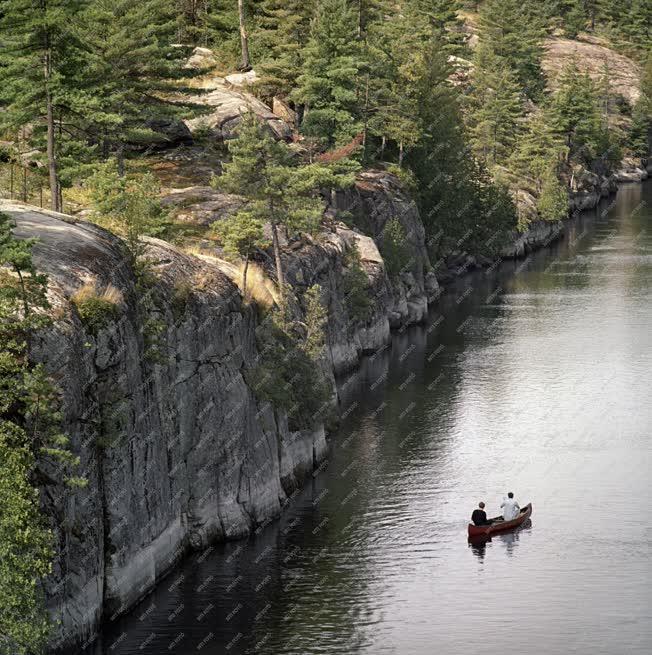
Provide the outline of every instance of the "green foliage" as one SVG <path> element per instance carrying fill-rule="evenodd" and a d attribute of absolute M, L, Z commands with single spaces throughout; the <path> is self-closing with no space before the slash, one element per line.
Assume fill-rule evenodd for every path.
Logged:
<path fill-rule="evenodd" d="M 96 336 L 100 331 L 119 316 L 118 308 L 115 303 L 99 295 L 88 295 L 78 300 L 74 301 L 81 321 L 86 327 L 90 334 Z"/>
<path fill-rule="evenodd" d="M 187 52 L 184 48 L 174 47 L 179 27 L 179 12 L 175 0 L 93 0 L 88 2 L 79 22 L 85 49 L 82 81 L 90 96 L 84 107 L 84 128 L 100 143 L 103 157 L 113 153 L 121 160 L 126 143 L 149 143 L 156 136 L 151 122 L 174 118 L 189 112 L 189 105 L 181 101 L 179 92 L 189 91 L 185 80 L 197 73 L 183 67 Z"/>
<path fill-rule="evenodd" d="M 297 79 L 301 73 L 304 59 L 304 49 L 310 32 L 310 21 L 314 5 L 313 0 L 261 0 L 258 18 L 258 29 L 252 33 L 252 40 L 264 53 L 256 69 L 261 78 L 256 86 L 262 96 L 269 99 L 276 95 L 288 96 L 296 85 Z"/>
<path fill-rule="evenodd" d="M 382 237 L 382 246 L 381 253 L 383 257 L 388 274 L 393 277 L 398 276 L 411 263 L 411 253 L 404 228 L 400 221 L 397 217 L 393 217 L 387 221 L 383 230 Z"/>
<path fill-rule="evenodd" d="M 431 41 L 424 57 L 425 64 L 415 83 L 418 111 L 422 137 L 408 156 L 408 162 L 419 184 L 419 203 L 429 245 L 434 254 L 437 246 L 443 250 L 463 248 L 469 252 L 491 254 L 499 248 L 501 235 L 516 226 L 516 214 L 514 205 L 505 189 L 494 184 L 484 169 L 469 153 L 461 126 L 459 91 L 448 82 L 450 68 L 437 42 Z"/>
<path fill-rule="evenodd" d="M 556 221 L 561 220 L 567 217 L 569 208 L 568 195 L 568 191 L 565 185 L 560 181 L 554 168 L 549 168 L 543 177 L 540 194 L 537 200 L 537 209 L 540 216 L 543 220 L 552 221 Z"/>
<path fill-rule="evenodd" d="M 304 134 L 317 140 L 324 148 L 347 143 L 362 129 L 359 119 L 359 100 L 356 81 L 362 65 L 360 42 L 358 38 L 356 17 L 347 0 L 318 0 L 316 13 L 311 26 L 310 38 L 304 50 L 304 65 L 291 98 L 307 107 L 301 129 Z"/>
<path fill-rule="evenodd" d="M 526 130 L 520 139 L 514 152 L 509 160 L 509 167 L 523 178 L 529 178 L 534 180 L 537 193 L 541 188 L 542 180 L 552 167 L 558 167 L 560 163 L 566 159 L 568 152 L 562 137 L 554 132 L 550 124 L 550 120 L 545 111 L 540 111 L 529 119 Z"/>
<path fill-rule="evenodd" d="M 36 480 L 54 482 L 51 465 L 46 476 L 42 464 L 60 464 L 61 478 L 71 486 L 84 486 L 85 479 L 67 475 L 70 468 L 80 461 L 68 450 L 68 438 L 60 431 L 59 392 L 42 365 L 33 365 L 29 358 L 29 346 L 35 332 L 48 326 L 47 278 L 36 271 L 30 254 L 35 240 L 18 240 L 12 235 L 10 217 L 0 213 L 0 336 L 3 346 L 0 356 L 0 510 L 0 652 L 27 654 L 41 651 L 45 644 L 49 627 L 40 580 L 49 572 L 52 555 L 51 537 L 39 512 L 39 494 L 36 488 Z"/>
<path fill-rule="evenodd" d="M 487 0 L 482 6 L 480 13 L 480 30 L 479 35 L 481 44 L 496 56 L 495 65 L 499 67 L 513 70 L 522 92 L 532 99 L 539 98 L 544 88 L 544 80 L 541 68 L 542 42 L 545 33 L 540 20 L 531 8 L 532 4 L 518 0 Z"/>
<path fill-rule="evenodd" d="M 0 527 L 0 653 L 23 655 L 43 651 L 50 629 L 42 591 L 38 584 L 40 580 L 50 573 L 52 556 L 52 538 L 39 511 L 39 493 L 28 480 L 34 465 L 34 455 L 27 445 L 29 438 L 24 429 L 11 421 L 0 419 Z"/>
<path fill-rule="evenodd" d="M 650 110 L 650 104 L 647 98 L 642 98 L 634 107 L 632 117 L 632 123 L 628 137 L 627 146 L 633 155 L 638 157 L 645 158 L 649 157 L 650 147 L 650 131 L 652 128 L 652 113 Z"/>
<path fill-rule="evenodd" d="M 507 61 L 497 56 L 490 46 L 483 43 L 476 50 L 473 89 L 469 99 L 469 127 L 471 142 L 476 153 L 486 165 L 491 166 L 504 163 L 512 151 L 519 134 L 519 127 L 523 112 L 520 87 L 516 72 L 510 68 Z"/>
<path fill-rule="evenodd" d="M 345 267 L 343 271 L 342 286 L 347 313 L 355 323 L 365 323 L 373 316 L 374 306 L 373 299 L 370 294 L 370 285 L 368 276 L 362 265 L 359 253 L 356 247 L 352 247 L 347 252 L 343 263 Z"/>
<path fill-rule="evenodd" d="M 100 222 L 107 219 L 116 223 L 119 231 L 124 234 L 128 248 L 134 260 L 141 257 L 143 249 L 142 236 L 163 237 L 170 226 L 170 216 L 160 201 L 160 185 L 154 176 L 150 173 L 128 177 L 119 175 L 116 162 L 113 161 L 99 168 L 89 181 L 91 197 L 95 210 L 96 218 Z"/>
<path fill-rule="evenodd" d="M 312 287 L 307 291 L 305 324 L 289 318 L 284 307 L 273 309 L 256 333 L 259 357 L 255 366 L 246 372 L 246 378 L 258 397 L 269 402 L 275 407 L 287 413 L 290 429 L 298 429 L 312 425 L 321 420 L 331 395 L 331 389 L 323 374 L 320 364 L 324 343 L 323 327 L 326 319 L 326 310 L 321 304 L 319 287 Z"/>
<path fill-rule="evenodd" d="M 243 209 L 227 219 L 218 221 L 211 226 L 213 232 L 221 243 L 225 252 L 231 256 L 249 258 L 257 249 L 270 245 L 264 236 L 263 223 L 255 213 Z"/>
<path fill-rule="evenodd" d="M 303 232 L 314 232 L 320 224 L 323 212 L 323 204 L 316 190 L 321 186 L 334 186 L 342 181 L 342 177 L 331 168 L 315 164 L 301 167 L 286 142 L 275 140 L 269 130 L 252 113 L 242 117 L 237 138 L 230 141 L 228 146 L 231 162 L 225 165 L 225 171 L 222 176 L 213 179 L 213 185 L 227 192 L 243 196 L 247 201 L 246 208 L 240 213 L 235 229 L 224 226 L 223 230 L 231 230 L 233 237 L 245 229 L 248 235 L 244 242 L 247 248 L 259 241 L 260 234 L 259 227 L 265 222 L 271 223 L 274 237 L 274 247 L 279 285 L 283 287 L 284 281 L 277 232 L 279 226 L 284 227 L 288 233 L 293 235 Z"/>
<path fill-rule="evenodd" d="M 564 143 L 567 149 L 567 157 L 588 164 L 599 158 L 611 165 L 620 160 L 620 152 L 610 133 L 601 112 L 601 101 L 598 89 L 588 74 L 580 73 L 575 64 L 571 64 L 565 68 L 560 77 L 558 90 L 551 99 L 547 115 L 552 132 Z"/>

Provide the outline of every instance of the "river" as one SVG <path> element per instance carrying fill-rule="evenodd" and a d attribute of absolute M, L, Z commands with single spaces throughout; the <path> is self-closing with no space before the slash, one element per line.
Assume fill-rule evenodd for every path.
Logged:
<path fill-rule="evenodd" d="M 178 653 L 297 655 L 506 653 L 611 655 L 652 653 L 652 492 L 652 184 L 622 186 L 616 198 L 572 223 L 563 241 L 520 262 L 505 264 L 493 275 L 480 271 L 455 282 L 431 313 L 429 324 L 396 334 L 392 347 L 365 361 L 361 370 L 341 384 L 343 423 L 332 437 L 328 467 L 313 477 L 282 517 L 248 540 L 218 545 L 187 560 L 133 611 L 106 628 L 86 654 L 115 655 Z M 533 502 L 532 524 L 479 546 L 468 545 L 465 525 L 478 500 L 486 500 L 490 515 L 498 513 L 503 495 L 511 489 L 521 503 Z"/>

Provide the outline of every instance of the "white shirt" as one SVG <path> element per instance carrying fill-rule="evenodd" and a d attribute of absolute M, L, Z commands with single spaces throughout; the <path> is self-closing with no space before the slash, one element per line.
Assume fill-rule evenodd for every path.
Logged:
<path fill-rule="evenodd" d="M 503 508 L 503 516 L 505 521 L 510 521 L 517 517 L 521 509 L 515 499 L 505 498 L 501 504 L 501 508 Z"/>

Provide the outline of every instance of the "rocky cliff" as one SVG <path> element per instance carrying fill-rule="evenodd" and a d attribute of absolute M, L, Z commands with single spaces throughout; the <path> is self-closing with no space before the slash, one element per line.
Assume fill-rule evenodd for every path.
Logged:
<path fill-rule="evenodd" d="M 245 370 L 258 356 L 255 335 L 257 311 L 243 304 L 240 292 L 215 262 L 183 253 L 164 241 L 148 240 L 146 256 L 152 261 L 145 303 L 120 239 L 90 223 L 1 200 L 0 209 L 15 218 L 17 236 L 39 238 L 33 254 L 38 268 L 47 273 L 55 323 L 34 344 L 33 358 L 44 362 L 63 392 L 64 428 L 81 460 L 80 474 L 88 479 L 88 488 L 72 492 L 55 485 L 43 488 L 43 503 L 57 536 L 57 557 L 46 587 L 49 609 L 60 625 L 53 643 L 59 647 L 92 639 L 101 621 L 128 610 L 191 549 L 205 547 L 210 541 L 241 536 L 276 516 L 294 490 L 324 458 L 327 446 L 323 425 L 292 432 L 283 413 L 258 400 L 246 380 Z M 422 225 L 414 203 L 399 193 L 385 175 L 373 174 L 341 204 L 357 202 L 381 241 L 384 223 L 392 216 L 398 217 L 414 245 L 416 255 L 394 280 L 388 277 L 375 239 L 334 220 L 319 237 L 286 244 L 283 255 L 289 281 L 297 293 L 296 304 L 300 311 L 302 289 L 320 283 L 329 314 L 327 338 L 328 363 L 333 374 L 355 367 L 361 355 L 387 344 L 391 328 L 424 319 L 429 298 L 437 294 L 437 283 L 429 269 Z M 346 274 L 345 251 L 357 247 L 374 302 L 372 316 L 363 325 L 349 318 L 342 277 Z M 72 299 L 82 286 L 111 290 L 116 307 L 110 321 L 95 330 L 82 321 Z M 152 325 L 157 336 L 152 345 Z"/>

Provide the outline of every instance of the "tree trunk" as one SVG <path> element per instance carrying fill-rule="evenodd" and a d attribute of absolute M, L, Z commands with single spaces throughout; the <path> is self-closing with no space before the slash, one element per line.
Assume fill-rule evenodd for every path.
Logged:
<path fill-rule="evenodd" d="M 384 153 L 386 145 L 386 137 L 387 136 L 383 135 L 381 141 L 380 156 L 381 160 L 384 155 Z"/>
<path fill-rule="evenodd" d="M 273 245 L 278 284 L 281 295 L 281 300 L 282 304 L 285 290 L 285 283 L 280 252 L 280 247 L 278 233 L 278 228 L 275 222 L 271 224 Z"/>
<path fill-rule="evenodd" d="M 243 299 L 245 303 L 248 301 L 247 284 L 247 276 L 249 261 L 249 255 L 245 256 L 244 264 L 242 281 L 243 287 Z"/>
<path fill-rule="evenodd" d="M 363 135 L 362 139 L 363 153 L 363 161 L 366 161 L 367 145 L 368 118 L 369 112 L 369 73 L 366 76 L 365 94 L 364 117 Z"/>
<path fill-rule="evenodd" d="M 245 27 L 244 0 L 238 0 L 238 5 L 239 27 L 241 46 L 241 61 L 240 70 L 247 71 L 251 69 L 250 59 L 248 45 L 248 38 Z"/>
<path fill-rule="evenodd" d="M 51 69 L 51 56 L 49 42 L 49 36 L 46 36 L 45 47 L 44 73 L 45 79 L 46 111 L 47 135 L 46 148 L 48 164 L 49 182 L 51 197 L 51 206 L 53 210 L 58 212 L 61 210 L 58 174 L 56 156 L 55 127 L 54 108 L 50 89 Z"/>
<path fill-rule="evenodd" d="M 124 144 L 119 144 L 116 153 L 117 165 L 117 169 L 119 177 L 125 177 L 125 169 L 124 148 Z"/>
<path fill-rule="evenodd" d="M 403 142 L 402 140 L 399 144 L 399 152 L 398 167 L 401 168 L 402 166 L 404 155 L 404 147 Z"/>

